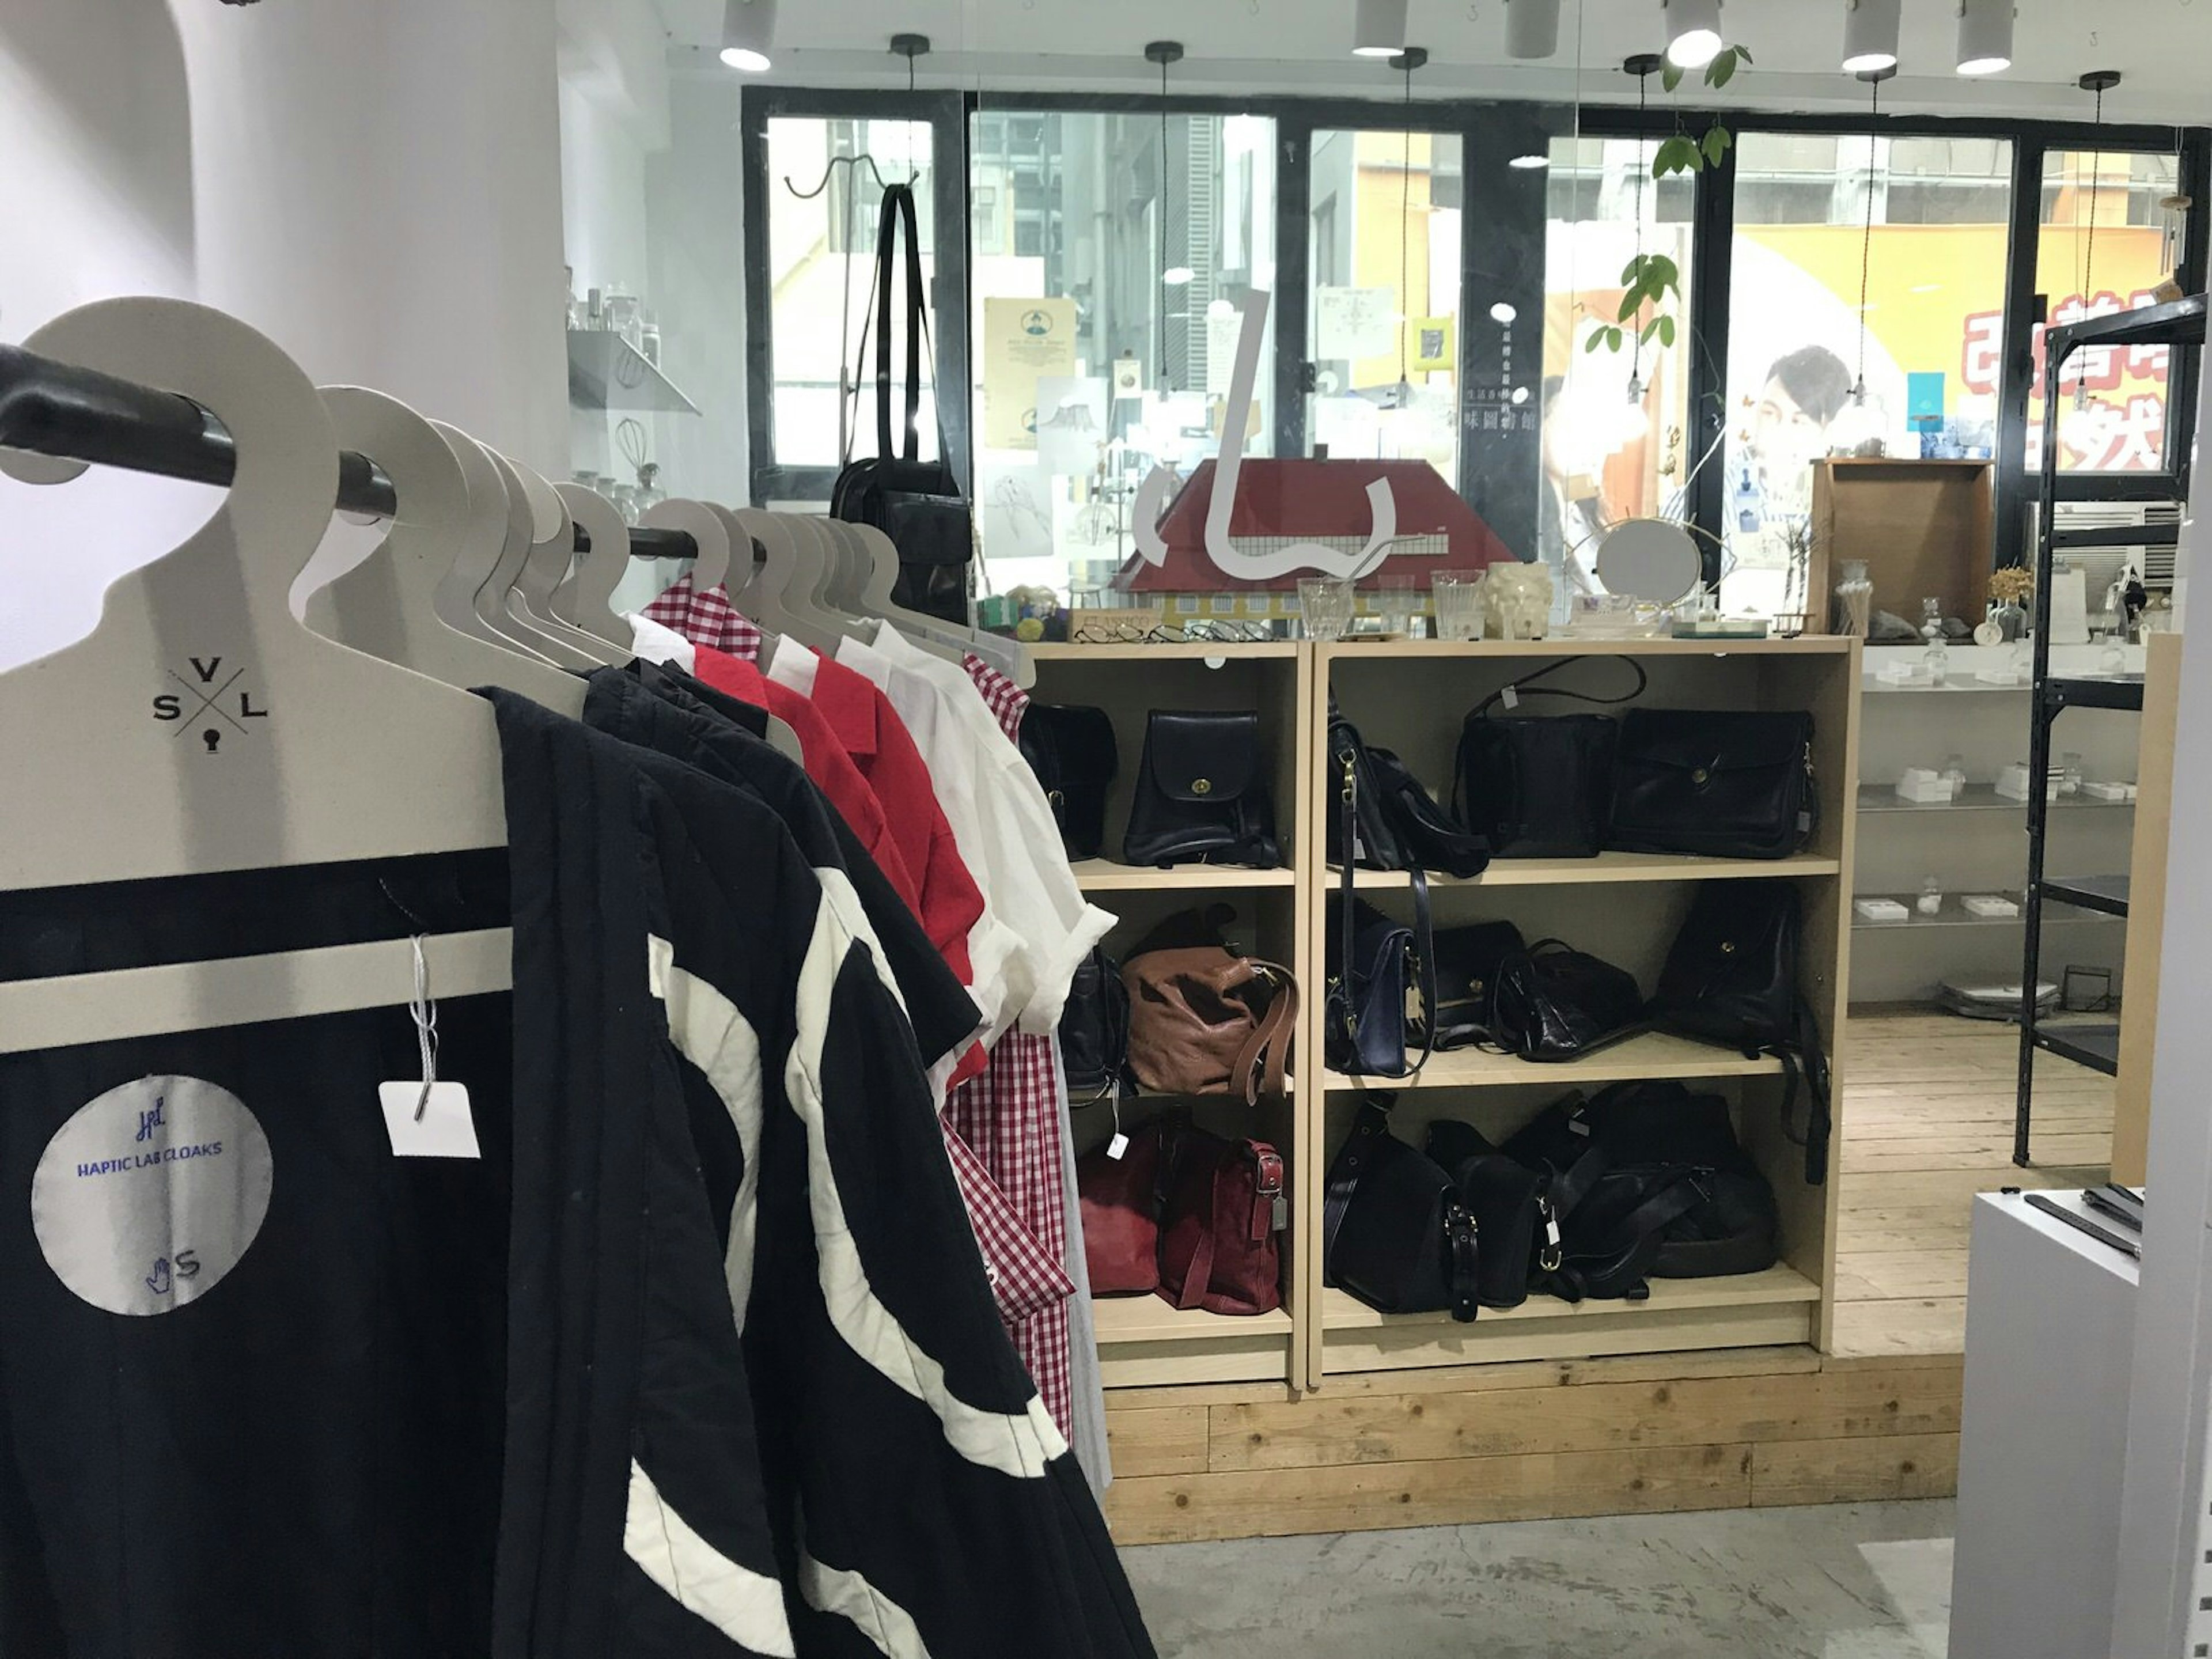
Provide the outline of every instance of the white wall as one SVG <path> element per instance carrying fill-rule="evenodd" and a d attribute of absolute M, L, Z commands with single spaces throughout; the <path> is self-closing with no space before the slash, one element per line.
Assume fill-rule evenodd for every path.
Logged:
<path fill-rule="evenodd" d="M 375 385 L 559 477 L 568 469 L 556 35 L 552 9 L 539 0 L 298 0 L 241 8 L 201 0 L 5 0 L 0 27 L 0 338 L 18 340 L 50 316 L 95 295 L 147 292 L 196 297 L 238 314 L 277 339 L 317 380 Z M 0 481 L 0 668 L 46 653 L 89 629 L 107 580 L 174 544 L 208 493 L 125 476 L 42 491 Z"/>

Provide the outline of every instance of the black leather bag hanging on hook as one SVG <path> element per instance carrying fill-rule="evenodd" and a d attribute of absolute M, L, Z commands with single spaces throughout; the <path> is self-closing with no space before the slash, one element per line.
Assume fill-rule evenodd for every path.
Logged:
<path fill-rule="evenodd" d="M 948 461 L 920 459 L 918 431 L 923 348 L 929 336 L 915 198 L 909 185 L 892 185 L 884 191 L 873 289 L 878 454 L 875 458 L 847 463 L 834 483 L 830 515 L 842 520 L 873 526 L 889 538 L 897 549 L 901 570 L 892 594 L 894 605 L 963 626 L 969 622 L 969 568 L 974 551 L 971 506 Z M 891 350 L 893 291 L 902 222 L 905 231 L 905 344 L 902 447 L 895 447 L 892 423 Z M 938 446 L 941 458 L 945 447 L 940 423 Z M 864 332 L 860 356 L 868 353 Z"/>

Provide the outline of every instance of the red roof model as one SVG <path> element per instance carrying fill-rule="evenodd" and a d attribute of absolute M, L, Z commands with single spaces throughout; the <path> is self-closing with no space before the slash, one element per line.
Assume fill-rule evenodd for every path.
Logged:
<path fill-rule="evenodd" d="M 1230 522 L 1231 553 L 1264 554 L 1298 541 L 1315 541 L 1355 554 L 1364 547 L 1374 526 L 1367 487 L 1378 479 L 1389 480 L 1397 507 L 1397 538 L 1383 563 L 1360 580 L 1360 586 L 1378 586 L 1382 571 L 1425 589 L 1435 569 L 1481 570 L 1494 563 L 1518 562 L 1499 538 L 1427 462 L 1419 460 L 1269 459 L 1244 459 Z M 1218 463 L 1207 459 L 1182 487 L 1159 526 L 1168 556 L 1161 566 L 1133 555 L 1121 569 L 1121 585 L 1127 592 L 1179 593 L 1295 590 L 1296 574 L 1269 580 L 1237 576 L 1220 569 L 1204 544 Z"/>

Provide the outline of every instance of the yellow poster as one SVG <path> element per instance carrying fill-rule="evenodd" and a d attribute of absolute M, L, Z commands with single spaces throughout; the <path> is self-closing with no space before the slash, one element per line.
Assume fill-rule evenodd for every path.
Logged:
<path fill-rule="evenodd" d="M 1044 377 L 1070 377 L 1076 374 L 1076 304 L 1068 298 L 986 298 L 983 349 L 986 448 L 1003 450 L 1036 450 L 1038 383 Z"/>
<path fill-rule="evenodd" d="M 1457 368 L 1455 347 L 1455 319 L 1448 317 L 1413 318 L 1407 325 L 1411 328 L 1412 368 L 1416 371 L 1449 371 Z"/>

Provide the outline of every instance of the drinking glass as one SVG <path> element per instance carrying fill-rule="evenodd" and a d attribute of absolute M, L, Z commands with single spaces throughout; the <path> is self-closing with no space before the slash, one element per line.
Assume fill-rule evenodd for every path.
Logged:
<path fill-rule="evenodd" d="M 1419 590 L 1414 578 L 1404 575 L 1384 575 L 1380 579 L 1377 602 L 1383 635 L 1407 638 L 1418 638 Z"/>
<path fill-rule="evenodd" d="M 1354 587 L 1351 580 L 1326 577 L 1310 577 L 1298 580 L 1298 590 L 1306 637 L 1324 642 L 1340 641 L 1350 630 L 1354 612 Z"/>
<path fill-rule="evenodd" d="M 1438 636 L 1445 641 L 1468 641 L 1481 639 L 1484 629 L 1484 571 L 1437 571 L 1431 579 Z"/>

